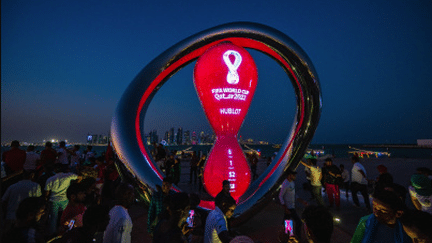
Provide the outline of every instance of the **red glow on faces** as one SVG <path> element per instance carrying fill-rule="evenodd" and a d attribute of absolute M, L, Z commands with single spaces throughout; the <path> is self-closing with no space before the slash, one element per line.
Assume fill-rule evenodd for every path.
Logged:
<path fill-rule="evenodd" d="M 224 42 L 208 49 L 197 61 L 194 71 L 194 82 L 197 93 L 206 116 L 217 136 L 217 139 L 210 153 L 204 169 L 204 173 L 203 178 L 205 187 L 209 194 L 214 197 L 221 191 L 223 180 L 229 180 L 231 184 L 231 194 L 236 201 L 248 188 L 251 180 L 250 170 L 242 150 L 239 145 L 236 138 L 239 130 L 244 120 L 256 89 L 258 76 L 256 66 L 251 56 L 245 49 L 228 42 Z"/>

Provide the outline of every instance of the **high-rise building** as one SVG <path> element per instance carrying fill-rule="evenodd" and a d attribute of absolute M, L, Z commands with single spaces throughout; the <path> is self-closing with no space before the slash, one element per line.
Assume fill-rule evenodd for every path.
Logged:
<path fill-rule="evenodd" d="M 204 131 L 201 131 L 200 134 L 198 144 L 204 144 L 205 142 L 205 135 Z"/>
<path fill-rule="evenodd" d="M 87 144 L 92 144 L 93 138 L 93 134 L 92 136 L 89 132 L 87 135 L 87 140 L 86 138 Z"/>
<path fill-rule="evenodd" d="M 210 134 L 205 134 L 204 139 L 204 144 L 210 144 L 211 142 L 211 138 Z"/>
<path fill-rule="evenodd" d="M 182 145 L 183 143 L 183 129 L 180 127 L 179 127 L 177 132 L 177 136 L 176 141 L 178 145 Z"/>
<path fill-rule="evenodd" d="M 169 139 L 168 143 L 169 145 L 173 145 L 175 143 L 175 139 L 174 128 L 172 127 L 169 132 Z"/>
<path fill-rule="evenodd" d="M 148 133 L 147 142 L 148 144 L 152 144 L 153 140 L 152 142 L 153 136 L 152 138 L 153 131 L 151 131 Z"/>
<path fill-rule="evenodd" d="M 184 144 L 189 145 L 191 145 L 191 142 L 190 131 L 188 130 L 184 132 Z"/>
<path fill-rule="evenodd" d="M 144 140 L 147 145 L 151 145 L 151 133 L 152 133 L 150 130 L 149 134 L 145 134 L 144 136 Z"/>
<path fill-rule="evenodd" d="M 167 144 L 169 144 L 170 141 L 169 140 L 170 136 L 169 131 L 166 131 L 165 134 L 164 139 Z"/>
<path fill-rule="evenodd" d="M 157 134 L 157 130 L 156 129 L 152 131 L 150 136 L 151 138 L 151 143 L 159 143 L 159 139 Z"/>
<path fill-rule="evenodd" d="M 98 141 L 99 135 L 95 134 L 93 136 L 92 144 L 95 144 L 96 145 Z"/>
<path fill-rule="evenodd" d="M 99 144 L 107 144 L 108 142 L 108 136 L 104 135 L 100 135 L 99 140 Z"/>
<path fill-rule="evenodd" d="M 195 131 L 192 132 L 191 144 L 193 145 L 197 145 L 198 143 L 198 137 Z"/>

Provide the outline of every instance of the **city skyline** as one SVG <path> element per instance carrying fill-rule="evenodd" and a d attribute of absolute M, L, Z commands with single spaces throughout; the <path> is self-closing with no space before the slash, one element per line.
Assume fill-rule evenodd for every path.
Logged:
<path fill-rule="evenodd" d="M 53 143 L 58 143 L 61 141 L 66 141 L 67 144 L 106 144 L 110 138 L 110 134 L 102 133 L 103 134 L 87 133 L 87 135 L 83 136 L 82 141 L 75 141 L 65 138 L 60 139 L 56 137 L 34 141 L 27 140 L 19 141 L 19 142 L 27 144 L 41 144 L 49 141 Z M 183 130 L 182 140 L 186 142 L 180 144 L 192 144 L 187 142 L 187 136 L 193 137 L 192 136 L 192 133 L 199 134 L 199 137 L 197 134 L 196 136 L 201 139 L 202 135 L 203 134 L 211 138 L 211 142 L 212 144 L 216 136 L 212 130 L 211 132 L 205 131 L 200 131 L 192 129 L 185 130 L 181 127 L 177 128 Z M 169 130 L 161 133 L 166 135 L 164 136 L 159 136 L 156 129 L 154 129 L 144 133 L 144 138 L 152 137 L 152 132 L 158 138 L 156 143 L 160 143 L 163 140 L 168 141 L 166 142 L 173 145 L 165 137 Z M 245 138 L 239 134 L 238 139 L 243 140 L 255 141 L 260 142 L 265 142 L 262 140 L 258 140 L 249 137 Z M 178 144 L 179 139 L 179 135 L 178 130 L 174 134 L 175 140 L 174 144 Z M 9 144 L 12 140 L 10 141 L 1 141 L 1 144 Z M 152 144 L 153 140 L 149 143 L 147 139 L 147 145 Z M 271 141 L 265 141 L 274 144 L 278 144 Z M 185 135 L 189 132 L 191 135 Z M 103 141 L 105 142 L 94 142 L 97 141 Z"/>
<path fill-rule="evenodd" d="M 193 1 L 188 4 L 177 1 L 154 2 L 150 1 L 82 1 L 58 2 L 52 1 L 4 0 L 1 9 L 1 142 L 16 140 L 38 141 L 53 138 L 84 142 L 83 133 L 103 134 L 110 130 L 112 118 L 118 102 L 130 83 L 146 65 L 170 47 L 194 34 L 222 24 L 241 21 L 263 24 L 280 31 L 294 40 L 309 57 L 318 75 L 322 94 L 322 114 L 312 144 L 339 144 L 416 143 L 416 139 L 432 139 L 432 103 L 429 98 L 432 88 L 432 17 L 432 2 L 395 0 L 391 2 L 381 0 L 370 2 L 337 1 L 325 2 L 315 0 L 291 2 L 287 1 L 223 1 L 213 2 Z M 255 61 L 258 71 L 258 84 L 249 111 L 239 132 L 241 136 L 278 143 L 283 143 L 291 130 L 297 106 L 291 80 L 279 64 L 265 54 L 252 49 L 247 49 Z M 155 94 L 147 110 L 143 130 L 165 131 L 173 127 L 210 132 L 211 128 L 204 114 L 193 83 L 194 61 L 173 75 Z"/>

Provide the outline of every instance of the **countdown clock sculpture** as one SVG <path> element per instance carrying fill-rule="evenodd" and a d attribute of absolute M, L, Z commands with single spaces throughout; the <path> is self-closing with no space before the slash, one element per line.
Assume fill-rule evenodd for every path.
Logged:
<path fill-rule="evenodd" d="M 156 189 L 156 185 L 161 185 L 164 175 L 156 165 L 143 139 L 144 118 L 148 107 L 157 90 L 175 73 L 194 60 L 198 59 L 194 72 L 194 82 L 197 93 L 211 126 L 215 131 L 217 138 L 204 169 L 204 184 L 210 195 L 215 196 L 222 186 L 221 180 L 227 179 L 232 182 L 231 192 L 239 203 L 233 215 L 239 222 L 248 218 L 251 212 L 258 210 L 264 202 L 274 196 L 285 177 L 287 169 L 296 169 L 313 136 L 319 121 L 322 103 L 318 77 L 310 60 L 304 51 L 288 36 L 277 30 L 261 24 L 246 22 L 237 22 L 222 25 L 200 32 L 181 41 L 165 51 L 148 64 L 135 78 L 127 88 L 118 104 L 111 126 L 111 135 L 114 147 L 119 157 L 128 169 L 142 185 L 141 189 L 144 194 L 149 194 Z M 271 57 L 282 67 L 291 81 L 296 95 L 297 111 L 291 131 L 275 159 L 259 178 L 250 185 L 250 171 L 236 139 L 237 134 L 246 114 L 256 88 L 257 72 L 254 61 L 246 49 L 257 50 Z M 213 202 L 202 201 L 201 206 L 210 210 L 215 206 Z M 182 191 L 175 186 L 174 190 Z"/>

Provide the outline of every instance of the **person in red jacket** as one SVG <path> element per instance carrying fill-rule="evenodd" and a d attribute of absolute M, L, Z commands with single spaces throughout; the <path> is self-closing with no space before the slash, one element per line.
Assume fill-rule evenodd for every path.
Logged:
<path fill-rule="evenodd" d="M 50 163 L 54 164 L 57 157 L 57 153 L 52 147 L 52 143 L 48 141 L 45 145 L 45 149 L 41 152 L 40 159 L 40 165 L 44 165 L 46 163 Z"/>
<path fill-rule="evenodd" d="M 23 150 L 19 148 L 20 146 L 19 141 L 15 140 L 11 142 L 11 149 L 7 151 L 4 152 L 2 156 L 2 162 L 3 160 L 6 164 L 5 166 L 6 174 L 9 175 L 13 173 L 18 172 L 23 170 L 23 166 L 26 160 L 26 151 Z"/>

